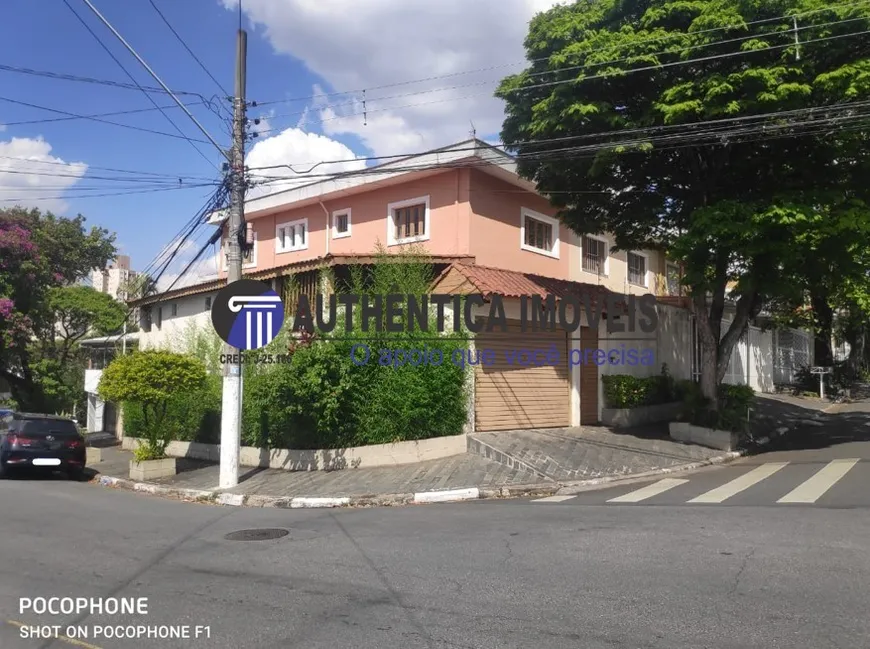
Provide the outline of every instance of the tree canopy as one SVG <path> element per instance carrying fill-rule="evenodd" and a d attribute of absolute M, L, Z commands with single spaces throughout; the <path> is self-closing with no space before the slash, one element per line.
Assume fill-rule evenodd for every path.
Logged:
<path fill-rule="evenodd" d="M 823 246 L 825 259 L 843 261 L 850 250 L 849 232 L 867 232 L 870 226 L 865 137 L 870 52 L 865 39 L 850 35 L 870 29 L 870 4 L 832 4 L 824 0 L 596 0 L 557 7 L 533 19 L 526 42 L 529 68 L 504 80 L 496 94 L 507 102 L 502 139 L 517 155 L 520 174 L 535 181 L 569 227 L 579 233 L 612 233 L 617 249 L 660 249 L 682 264 L 703 347 L 702 387 L 715 406 L 715 385 L 723 379 L 732 349 L 750 320 L 772 299 L 796 295 L 795 277 L 804 271 L 823 274 L 826 281 L 856 266 L 842 263 L 836 272 L 819 264 L 798 266 L 796 249 L 808 260 Z M 736 304 L 736 314 L 727 333 L 719 328 L 728 299 Z"/>
<path fill-rule="evenodd" d="M 85 217 L 64 218 L 34 210 L 13 209 L 0 210 L 0 376 L 8 381 L 15 400 L 20 407 L 37 411 L 53 411 L 58 407 L 55 386 L 66 381 L 57 367 L 64 363 L 54 343 L 58 313 L 55 308 L 75 326 L 82 326 L 85 311 L 95 317 L 91 324 L 99 330 L 112 324 L 111 310 L 102 298 L 87 298 L 90 294 L 72 289 L 71 285 L 82 279 L 94 268 L 103 268 L 116 253 L 113 234 L 104 229 L 95 227 L 85 230 Z"/>

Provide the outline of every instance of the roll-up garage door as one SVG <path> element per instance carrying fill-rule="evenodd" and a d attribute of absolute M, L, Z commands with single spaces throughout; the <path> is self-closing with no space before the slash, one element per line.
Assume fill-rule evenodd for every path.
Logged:
<path fill-rule="evenodd" d="M 557 428 L 570 426 L 570 381 L 567 334 L 563 331 L 521 332 L 518 322 L 510 322 L 506 333 L 498 325 L 493 333 L 483 331 L 476 336 L 475 345 L 478 351 L 494 349 L 495 362 L 488 365 L 480 365 L 475 368 L 475 428 L 479 431 L 490 431 L 531 428 Z M 555 344 L 559 352 L 558 364 L 528 365 L 508 362 L 506 352 L 512 354 L 518 350 L 544 350 Z"/>

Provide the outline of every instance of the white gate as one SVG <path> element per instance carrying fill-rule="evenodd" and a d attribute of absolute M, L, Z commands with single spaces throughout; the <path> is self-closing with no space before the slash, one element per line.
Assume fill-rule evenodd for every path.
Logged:
<path fill-rule="evenodd" d="M 808 333 L 793 329 L 782 329 L 774 332 L 774 379 L 776 384 L 786 385 L 795 383 L 797 370 L 804 366 L 813 365 L 813 337 Z"/>

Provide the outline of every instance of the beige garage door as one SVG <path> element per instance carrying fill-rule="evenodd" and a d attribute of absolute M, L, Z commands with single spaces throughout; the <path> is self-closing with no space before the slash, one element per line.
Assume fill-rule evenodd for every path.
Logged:
<path fill-rule="evenodd" d="M 530 428 L 547 428 L 568 427 L 570 423 L 570 379 L 568 357 L 568 340 L 565 331 L 547 332 L 521 332 L 519 323 L 509 323 L 509 331 L 482 332 L 476 336 L 476 349 L 481 352 L 485 349 L 494 349 L 495 363 L 476 367 L 475 400 L 475 428 L 479 431 L 491 431 Z M 559 351 L 559 362 L 555 365 L 520 365 L 515 358 L 513 365 L 507 361 L 506 352 L 512 354 L 518 350 L 546 350 L 554 343 Z"/>

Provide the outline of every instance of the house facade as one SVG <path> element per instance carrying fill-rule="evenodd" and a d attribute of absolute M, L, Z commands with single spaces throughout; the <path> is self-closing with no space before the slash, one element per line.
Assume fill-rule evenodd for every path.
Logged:
<path fill-rule="evenodd" d="M 246 201 L 246 219 L 251 245 L 244 258 L 243 276 L 270 282 L 291 306 L 301 292 L 311 297 L 332 289 L 323 282 L 325 268 L 335 277 L 347 276 L 349 266 L 371 264 L 376 246 L 395 253 L 412 246 L 424 247 L 438 274 L 433 293 L 504 295 L 508 330 L 478 333 L 475 347 L 495 350 L 501 358 L 505 350 L 557 347 L 560 361 L 539 367 L 499 363 L 474 368 L 469 430 L 554 428 L 598 423 L 603 406 L 602 373 L 626 373 L 643 376 L 659 373 L 664 363 L 676 378 L 691 378 L 695 360 L 691 317 L 679 295 L 679 269 L 654 250 L 611 252 L 614 241 L 609 235 L 579 236 L 555 219 L 556 211 L 531 183 L 519 177 L 513 157 L 476 139 L 442 149 Z M 226 280 L 226 214 L 212 214 L 211 223 L 224 228 L 217 266 L 220 275 L 216 280 L 139 300 L 134 305 L 142 308 L 141 348 L 178 346 L 190 325 L 208 325 L 211 300 Z M 604 308 L 609 294 L 641 296 L 651 294 L 659 297 L 657 330 L 646 333 L 626 327 L 624 313 L 607 314 L 594 323 L 582 312 L 577 331 L 520 331 L 520 312 L 522 296 L 572 296 L 580 301 L 588 299 Z M 586 349 L 603 349 L 609 354 L 628 347 L 653 353 L 653 364 L 593 363 L 572 364 L 569 359 Z M 489 307 L 484 303 L 476 315 L 485 320 Z"/>

